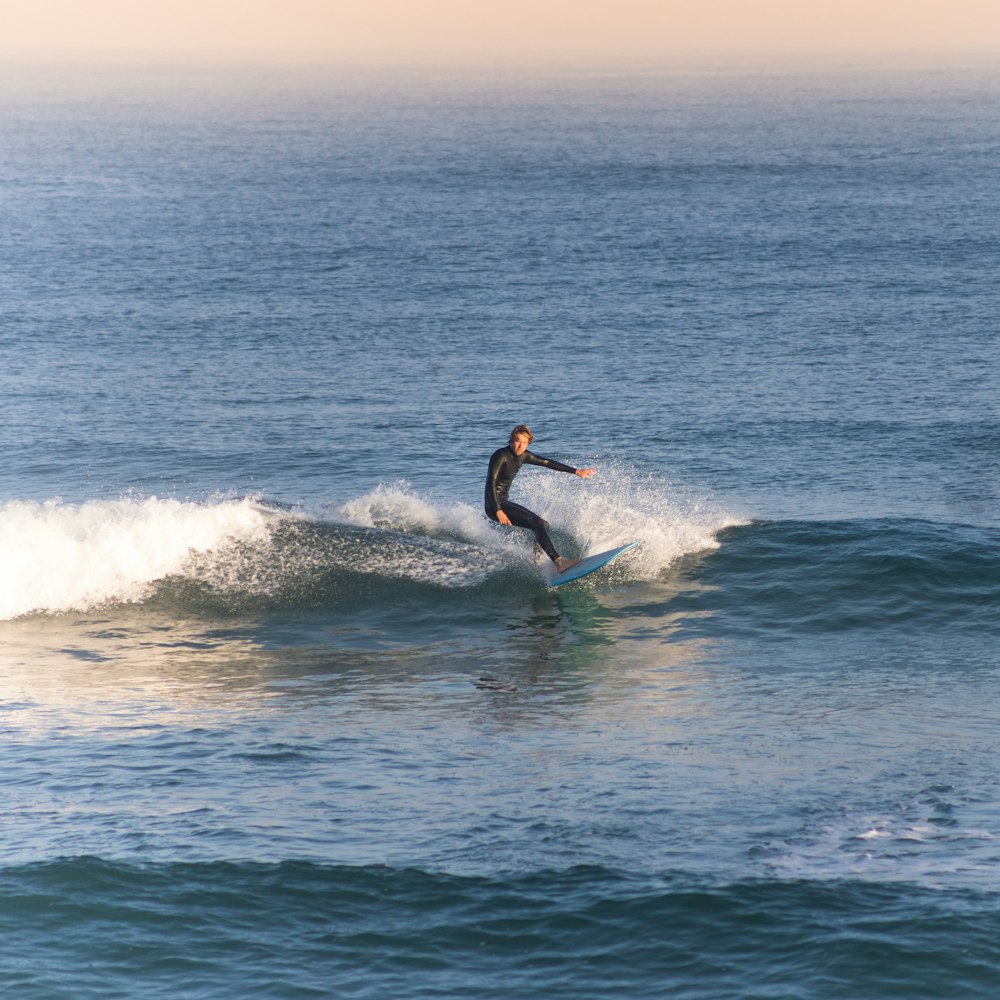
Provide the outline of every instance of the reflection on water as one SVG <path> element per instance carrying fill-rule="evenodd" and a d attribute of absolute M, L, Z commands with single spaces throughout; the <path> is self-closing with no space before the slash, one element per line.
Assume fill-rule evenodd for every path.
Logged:
<path fill-rule="evenodd" d="M 209 620 L 184 617 L 149 604 L 106 609 L 101 613 L 31 617 L 0 623 L 0 711 L 7 747 L 3 777 L 8 794 L 6 857 L 19 863 L 60 854 L 141 855 L 145 858 L 208 857 L 313 858 L 363 864 L 388 861 L 492 866 L 515 862 L 527 835 L 530 851 L 598 858 L 606 841 L 593 838 L 581 855 L 567 842 L 536 841 L 534 824 L 520 817 L 551 813 L 550 780 L 563 786 L 560 827 L 575 828 L 590 804 L 594 754 L 661 755 L 663 740 L 677 741 L 704 704 L 686 692 L 702 686 L 703 643 L 674 640 L 674 622 L 662 612 L 672 589 L 666 582 L 625 590 L 609 587 L 546 590 L 505 586 L 400 598 L 393 607 L 248 616 Z M 602 780 L 610 787 L 620 780 L 609 763 Z M 617 820 L 616 801 L 607 800 L 609 830 Z"/>
<path fill-rule="evenodd" d="M 421 688 L 447 686 L 464 693 L 471 682 L 479 692 L 517 692 L 561 704 L 561 711 L 596 697 L 615 698 L 626 688 L 641 688 L 644 700 L 696 677 L 699 663 L 711 647 L 705 640 L 678 637 L 678 615 L 669 611 L 672 597 L 692 584 L 677 579 L 616 587 L 573 587 L 555 591 L 531 589 L 513 599 L 509 586 L 494 597 L 488 588 L 449 595 L 437 602 L 413 601 L 351 613 L 295 614 L 210 621 L 180 617 L 154 605 L 130 605 L 88 614 L 36 616 L 0 623 L 0 697 L 5 705 L 29 705 L 48 716 L 96 717 L 119 713 L 156 714 L 162 724 L 171 716 L 213 711 L 238 712 L 274 699 L 327 701 L 344 695 L 386 710 L 409 706 Z"/>
<path fill-rule="evenodd" d="M 72 725 L 88 727 L 108 725 L 115 716 L 128 717 L 133 721 L 154 720 L 158 726 L 179 724 L 225 699 L 234 709 L 242 701 L 268 696 L 260 681 L 268 670 L 257 645 L 245 636 L 206 629 L 203 623 L 169 621 L 139 609 L 117 609 L 113 614 L 33 617 L 0 624 L 0 698 L 6 707 L 23 706 L 31 710 L 7 715 L 6 723 L 31 728 Z"/>
<path fill-rule="evenodd" d="M 589 863 L 744 872 L 795 864 L 803 872 L 852 870 L 869 862 L 871 829 L 893 833 L 885 866 L 913 873 L 911 831 L 927 823 L 921 791 L 938 782 L 957 789 L 943 797 L 962 826 L 938 826 L 938 840 L 917 845 L 931 863 L 966 862 L 968 829 L 993 830 L 992 798 L 973 814 L 966 801 L 992 774 L 990 675 L 914 670 L 913 651 L 886 649 L 882 660 L 828 662 L 828 651 L 811 642 L 777 645 L 781 671 L 760 646 L 749 660 L 740 644 L 695 635 L 684 599 L 699 585 L 682 571 L 658 581 L 550 590 L 505 587 L 401 599 L 392 607 L 205 620 L 183 618 L 149 605 L 107 609 L 101 614 L 26 618 L 0 625 L 0 720 L 4 726 L 5 854 L 19 863 L 62 854 L 133 855 L 149 858 L 316 858 L 326 862 L 416 864 L 473 870 Z M 902 824 L 880 811 L 885 789 L 906 807 Z M 928 649 L 928 669 L 941 659 Z"/>

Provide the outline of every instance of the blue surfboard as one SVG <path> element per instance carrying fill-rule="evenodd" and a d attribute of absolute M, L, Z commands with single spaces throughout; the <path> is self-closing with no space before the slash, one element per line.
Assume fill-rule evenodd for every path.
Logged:
<path fill-rule="evenodd" d="M 555 576 L 549 580 L 549 586 L 556 587 L 581 578 L 604 566 L 624 553 L 639 545 L 640 541 L 633 542 L 584 558 L 564 572 Z"/>

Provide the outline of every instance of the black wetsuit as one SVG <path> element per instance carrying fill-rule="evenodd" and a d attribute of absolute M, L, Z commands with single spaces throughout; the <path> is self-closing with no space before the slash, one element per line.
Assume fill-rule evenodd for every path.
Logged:
<path fill-rule="evenodd" d="M 534 532 L 536 541 L 553 561 L 559 557 L 547 533 L 548 523 L 538 515 L 524 507 L 509 501 L 508 494 L 513 479 L 520 470 L 523 464 L 538 465 L 557 471 L 575 474 L 577 470 L 554 460 L 535 455 L 526 450 L 518 457 L 509 445 L 498 450 L 491 456 L 485 490 L 485 511 L 490 519 L 497 521 L 497 510 L 502 509 L 513 525 L 528 528 Z"/>

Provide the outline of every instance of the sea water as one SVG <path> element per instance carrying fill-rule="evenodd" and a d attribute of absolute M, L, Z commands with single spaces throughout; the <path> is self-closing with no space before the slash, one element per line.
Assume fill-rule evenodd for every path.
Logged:
<path fill-rule="evenodd" d="M 0 992 L 18 998 L 482 997 L 993 997 L 1000 986 L 1000 656 L 1000 418 L 996 284 L 1000 254 L 1000 78 L 990 65 L 879 67 L 847 62 L 819 69 L 634 67 L 437 70 L 7 67 L 0 76 L 0 723 L 0 929 Z M 533 425 L 537 453 L 599 470 L 589 481 L 526 467 L 513 494 L 548 519 L 564 555 L 589 553 L 637 539 L 641 546 L 591 578 L 553 592 L 533 560 L 530 535 L 489 523 L 480 509 L 487 459 L 520 421 Z"/>

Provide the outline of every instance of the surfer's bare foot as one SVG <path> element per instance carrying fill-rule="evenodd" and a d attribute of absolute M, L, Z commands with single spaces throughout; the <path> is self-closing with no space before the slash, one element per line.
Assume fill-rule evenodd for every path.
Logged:
<path fill-rule="evenodd" d="M 559 573 L 563 573 L 579 563 L 580 559 L 569 559 L 559 556 L 555 561 L 555 567 Z"/>

